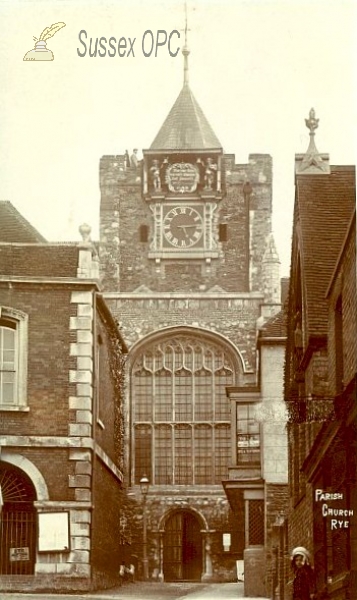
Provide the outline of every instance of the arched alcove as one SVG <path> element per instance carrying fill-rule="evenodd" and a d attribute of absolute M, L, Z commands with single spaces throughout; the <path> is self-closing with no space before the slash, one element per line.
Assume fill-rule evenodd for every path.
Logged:
<path fill-rule="evenodd" d="M 2 460 L 0 464 L 0 486 L 3 506 L 1 516 L 0 543 L 0 575 L 29 575 L 34 573 L 34 567 L 36 556 L 36 511 L 34 507 L 34 502 L 37 498 L 35 486 L 29 476 L 17 466 Z"/>
<path fill-rule="evenodd" d="M 165 581 L 201 581 L 203 570 L 203 557 L 202 522 L 196 513 L 191 510 L 182 509 L 180 510 L 171 511 L 168 517 L 165 521 L 165 526 L 163 540 L 163 573 Z"/>

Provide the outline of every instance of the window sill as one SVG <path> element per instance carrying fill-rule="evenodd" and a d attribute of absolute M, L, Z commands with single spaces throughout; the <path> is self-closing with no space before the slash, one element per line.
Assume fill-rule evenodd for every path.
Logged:
<path fill-rule="evenodd" d="M 28 406 L 10 406 L 0 405 L 0 412 L 29 412 L 29 410 L 30 410 Z"/>

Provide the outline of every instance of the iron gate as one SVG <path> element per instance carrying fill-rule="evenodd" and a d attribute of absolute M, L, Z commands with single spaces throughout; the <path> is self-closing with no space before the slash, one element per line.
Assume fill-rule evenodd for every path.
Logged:
<path fill-rule="evenodd" d="M 32 502 L 36 499 L 35 490 L 32 481 L 21 469 L 4 461 L 0 461 L 0 492 L 3 503 L 0 519 L 0 575 L 26 575 L 34 573 L 34 568 L 36 552 L 37 531 L 36 522 L 36 511 Z"/>
<path fill-rule="evenodd" d="M 1 512 L 0 531 L 0 574 L 24 575 L 33 574 L 34 570 L 36 547 L 36 525 L 35 512 L 32 502 L 21 502 L 17 503 L 5 503 Z"/>

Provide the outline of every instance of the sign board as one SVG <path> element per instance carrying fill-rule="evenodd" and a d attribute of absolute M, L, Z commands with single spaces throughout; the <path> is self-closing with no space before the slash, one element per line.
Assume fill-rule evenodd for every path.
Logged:
<path fill-rule="evenodd" d="M 69 537 L 69 512 L 47 512 L 47 513 L 38 513 L 39 535 L 38 548 L 39 552 L 69 552 L 70 548 Z"/>
<path fill-rule="evenodd" d="M 224 551 L 228 551 L 230 550 L 231 542 L 231 534 L 229 533 L 223 533 L 223 543 Z"/>
<path fill-rule="evenodd" d="M 30 560 L 30 558 L 29 547 L 20 547 L 18 548 L 10 548 L 9 552 L 9 556 L 10 562 L 26 561 Z"/>

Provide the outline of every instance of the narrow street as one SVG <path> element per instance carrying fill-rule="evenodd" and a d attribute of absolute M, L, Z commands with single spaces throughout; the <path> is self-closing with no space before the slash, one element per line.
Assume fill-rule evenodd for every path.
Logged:
<path fill-rule="evenodd" d="M 244 598 L 244 592 L 243 583 L 216 583 L 212 584 L 192 583 L 152 583 L 139 582 L 132 584 L 127 584 L 118 588 L 87 594 L 51 594 L 24 594 L 20 593 L 2 594 L 2 600 L 111 600 L 164 600 L 168 599 L 177 600 L 232 600 L 238 598 Z M 254 598 L 250 600 L 265 600 L 261 598 Z"/>

